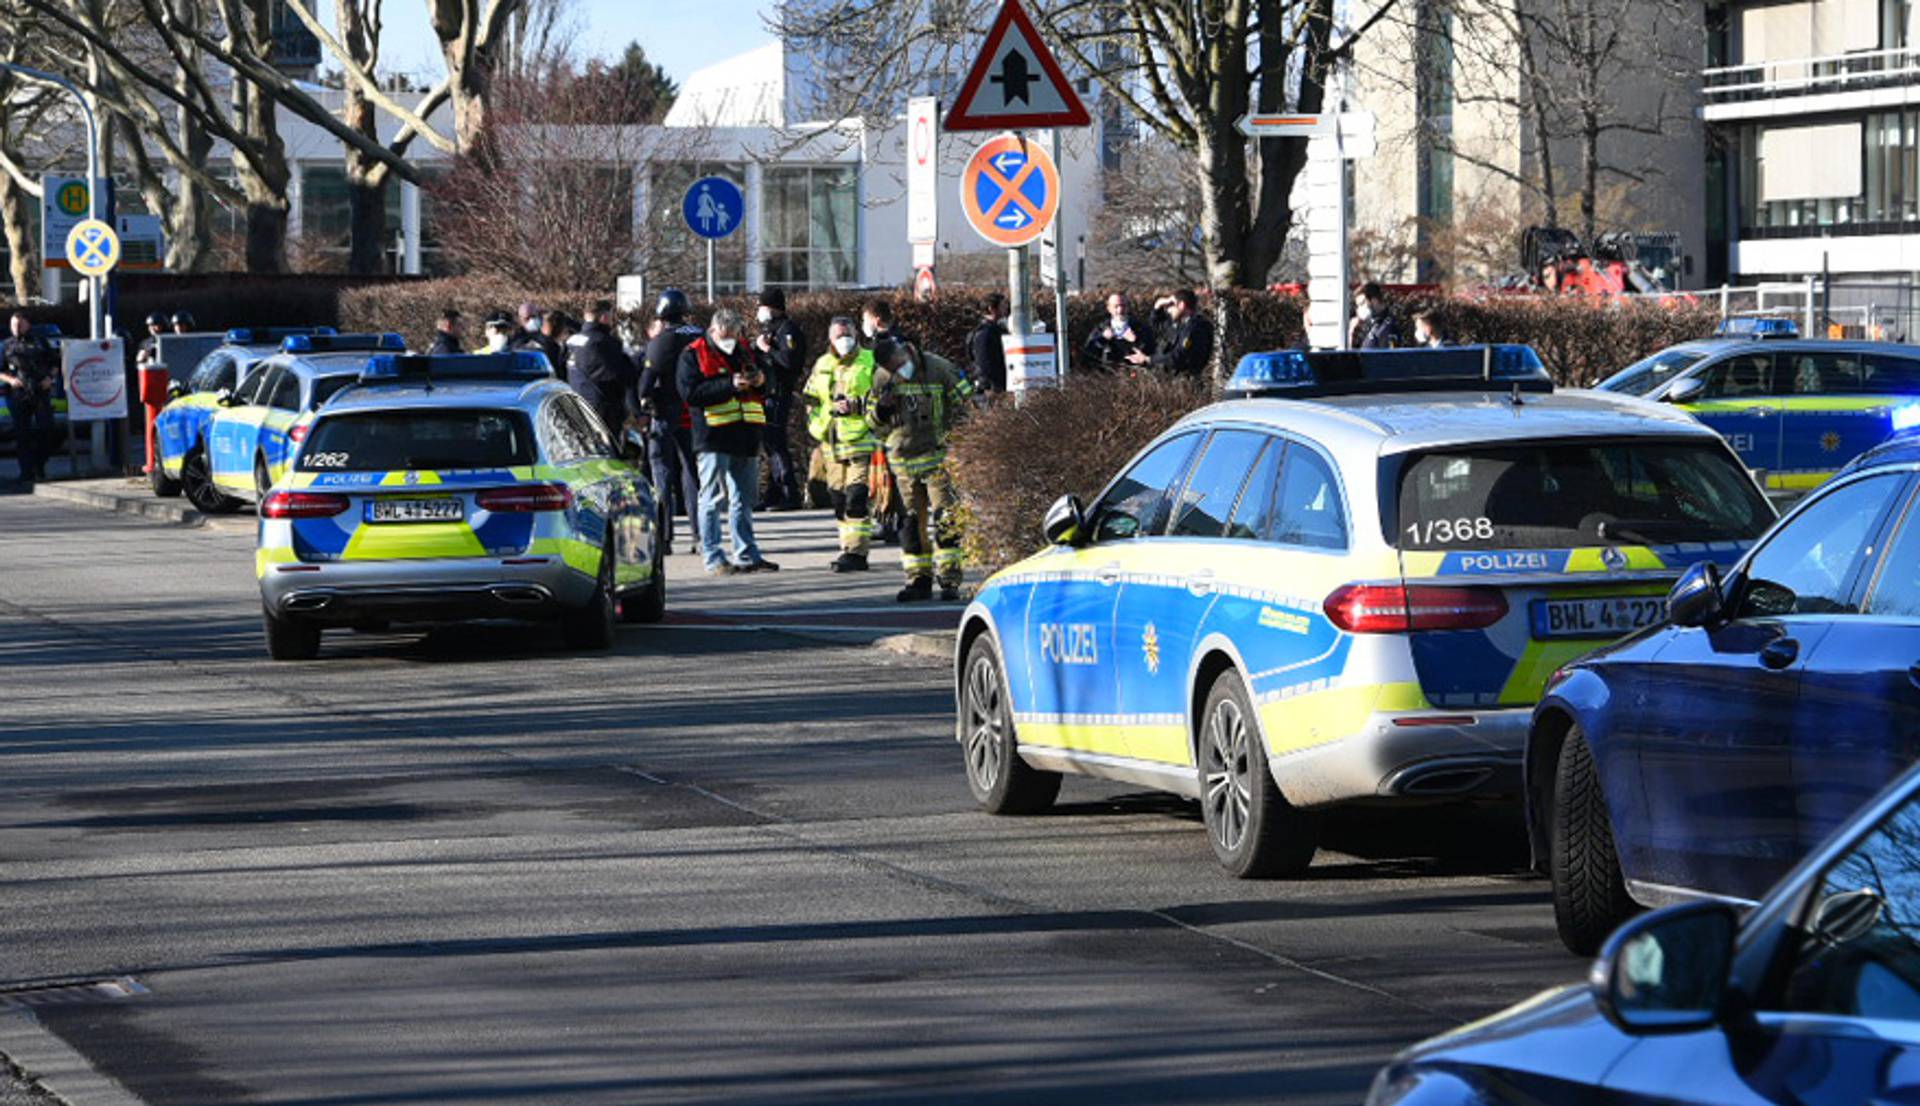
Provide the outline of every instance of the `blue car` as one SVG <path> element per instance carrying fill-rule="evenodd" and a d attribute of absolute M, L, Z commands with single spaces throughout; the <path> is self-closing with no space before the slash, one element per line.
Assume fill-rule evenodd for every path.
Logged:
<path fill-rule="evenodd" d="M 1416 1046 L 1392 1061 L 1375 1079 L 1367 1106 L 1480 1106 L 1557 1103 L 1843 1106 L 1914 1101 L 1920 1067 L 1920 947 L 1912 919 L 1920 906 L 1920 770 L 1909 770 L 1807 857 L 1743 919 L 1734 905 L 1710 900 L 1679 905 L 1633 919 L 1610 937 L 1585 983 L 1547 992 L 1493 1017 Z"/>
<path fill-rule="evenodd" d="M 1556 920 L 1567 947 L 1590 953 L 1609 930 L 1636 908 L 1703 896 L 1753 901 L 1876 791 L 1920 755 L 1920 454 L 1899 441 L 1875 450 L 1796 507 L 1726 574 L 1708 562 L 1689 569 L 1667 598 L 1668 618 L 1556 672 L 1533 716 L 1524 765 L 1528 820 L 1536 860 L 1544 860 L 1552 878 Z"/>

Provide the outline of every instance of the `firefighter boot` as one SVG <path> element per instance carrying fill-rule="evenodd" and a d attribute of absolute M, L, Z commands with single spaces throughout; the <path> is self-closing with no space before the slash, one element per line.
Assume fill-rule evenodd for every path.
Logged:
<path fill-rule="evenodd" d="M 927 576 L 916 576 L 910 580 L 906 586 L 897 593 L 896 600 L 901 603 L 930 601 L 933 597 L 933 580 Z"/>

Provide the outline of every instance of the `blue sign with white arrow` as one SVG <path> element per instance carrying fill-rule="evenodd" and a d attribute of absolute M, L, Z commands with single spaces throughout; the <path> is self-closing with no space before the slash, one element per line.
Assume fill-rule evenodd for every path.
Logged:
<path fill-rule="evenodd" d="M 745 200 L 741 189 L 724 177 L 704 177 L 692 183 L 683 199 L 683 217 L 695 234 L 708 239 L 722 239 L 733 233 L 744 220 Z"/>

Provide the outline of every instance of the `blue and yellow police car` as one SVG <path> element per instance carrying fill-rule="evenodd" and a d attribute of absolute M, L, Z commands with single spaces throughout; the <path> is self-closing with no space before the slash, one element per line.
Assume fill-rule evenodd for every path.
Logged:
<path fill-rule="evenodd" d="M 1598 389 L 1663 401 L 1690 413 L 1726 437 L 1746 465 L 1762 475 L 1766 488 L 1777 493 L 1803 493 L 1827 481 L 1853 458 L 1887 438 L 1895 410 L 1920 400 L 1920 347 L 1878 342 L 1798 339 L 1789 326 L 1759 326 L 1787 320 L 1727 320 L 1755 324 L 1728 329 L 1723 335 L 1670 347 L 1620 371 L 1598 385 Z"/>
<path fill-rule="evenodd" d="M 1673 408 L 1598 392 L 1556 392 L 1532 349 L 1507 346 L 1412 351 L 1258 354 L 1242 361 L 1229 400 L 1187 416 L 1144 449 L 1089 507 L 1063 498 L 1045 520 L 1050 548 L 993 576 L 964 614 L 956 650 L 957 732 L 970 791 L 988 812 L 1020 814 L 1051 805 L 1064 772 L 1124 781 L 1199 799 L 1217 860 L 1236 877 L 1299 873 L 1317 851 L 1315 810 L 1342 802 L 1516 795 L 1531 710 L 1551 672 L 1599 644 L 1660 620 L 1666 588 L 1693 562 L 1733 563 L 1776 515 L 1722 438 Z"/>
<path fill-rule="evenodd" d="M 258 501 L 284 473 L 300 440 L 304 437 L 318 408 L 339 391 L 358 380 L 370 357 L 377 352 L 405 353 L 405 339 L 397 333 L 353 335 L 298 335 L 285 338 L 278 354 L 254 365 L 230 394 L 218 398 L 205 438 L 212 483 L 235 501 Z"/>
<path fill-rule="evenodd" d="M 261 501 L 256 560 L 269 654 L 277 660 L 315 657 L 325 628 L 497 619 L 558 621 L 572 647 L 605 648 L 612 643 L 615 620 L 658 621 L 666 608 L 665 550 L 657 541 L 653 489 L 590 409 L 536 353 L 440 356 L 376 355 L 358 378 L 318 411 L 288 473 Z"/>
<path fill-rule="evenodd" d="M 334 335 L 332 327 L 300 327 L 296 328 L 237 328 L 227 331 L 225 343 L 203 357 L 185 382 L 176 380 L 169 389 L 169 401 L 156 418 L 156 435 L 160 455 L 150 469 L 150 486 L 157 497 L 170 498 L 185 494 L 195 508 L 207 513 L 230 512 L 240 505 L 213 485 L 208 430 L 222 395 L 232 393 L 248 369 L 275 353 L 289 336 Z"/>

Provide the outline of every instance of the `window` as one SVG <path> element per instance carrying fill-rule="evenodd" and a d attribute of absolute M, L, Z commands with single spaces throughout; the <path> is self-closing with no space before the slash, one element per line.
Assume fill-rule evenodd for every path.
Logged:
<path fill-rule="evenodd" d="M 1681 373 L 1704 358 L 1705 354 L 1697 351 L 1681 349 L 1668 349 L 1655 354 L 1622 370 L 1601 384 L 1600 388 L 1635 396 L 1646 395 Z"/>
<path fill-rule="evenodd" d="M 766 285 L 803 289 L 854 285 L 857 281 L 857 182 L 852 166 L 770 168 L 764 173 L 762 245 L 766 268 Z"/>
<path fill-rule="evenodd" d="M 358 378 L 357 374 L 322 377 L 313 382 L 311 408 L 317 409 L 348 386 L 356 382 Z"/>
<path fill-rule="evenodd" d="M 303 248 L 317 251 L 323 261 L 335 267 L 343 266 L 351 243 L 352 217 L 351 196 L 345 166 L 311 165 L 301 170 L 301 188 L 299 197 L 300 243 Z M 382 248 L 394 270 L 394 252 L 402 226 L 401 188 L 390 176 L 382 192 L 385 214 Z"/>
<path fill-rule="evenodd" d="M 1911 226 L 1920 220 L 1920 112 L 1910 108 L 1869 113 L 1845 125 L 1844 132 L 1815 127 L 1781 128 L 1750 124 L 1738 130 L 1738 201 L 1742 238 L 1818 235 L 1826 227 L 1847 226 L 1855 233 L 1911 233 Z"/>
<path fill-rule="evenodd" d="M 364 472 L 423 469 L 446 470 L 507 468 L 534 464 L 533 445 L 523 419 L 516 412 L 476 410 L 408 410 L 334 415 L 316 422 L 298 459 L 300 471 L 341 471 Z"/>
<path fill-rule="evenodd" d="M 1264 436 L 1253 432 L 1228 430 L 1215 432 L 1182 494 L 1172 532 L 1174 536 L 1221 537 L 1225 531 L 1226 521 L 1238 498 L 1242 487 L 1264 444 Z"/>
<path fill-rule="evenodd" d="M 1337 481 L 1327 463 L 1315 451 L 1295 445 L 1288 449 L 1281 477 L 1277 512 L 1272 531 L 1266 536 L 1273 541 L 1316 548 L 1339 549 L 1347 545 L 1346 523 Z"/>
<path fill-rule="evenodd" d="M 566 401 L 566 397 L 557 397 L 547 403 L 540 415 L 540 433 L 548 463 L 556 465 L 574 464 L 592 456 L 591 444 L 582 421 Z"/>
<path fill-rule="evenodd" d="M 1920 1022 L 1920 941 L 1916 941 L 1916 909 L 1920 909 L 1920 806 L 1910 797 L 1826 872 L 1810 902 L 1801 947 L 1797 950 L 1781 1006 L 1787 1011 L 1892 1021 Z"/>
<path fill-rule="evenodd" d="M 604 459 L 618 456 L 608 430 L 579 396 L 563 396 L 560 401 L 565 405 L 567 416 L 574 425 L 574 431 L 583 443 L 585 456 L 592 458 Z"/>
<path fill-rule="evenodd" d="M 1865 546 L 1892 499 L 1905 482 L 1904 474 L 1883 474 L 1841 487 L 1804 510 L 1757 551 L 1748 565 L 1738 615 L 1744 618 L 1810 614 L 1858 613 L 1850 601 L 1853 573 Z"/>
<path fill-rule="evenodd" d="M 1909 508 L 1897 530 L 1885 546 L 1887 551 L 1865 607 L 1867 614 L 1920 620 L 1920 514 Z"/>
<path fill-rule="evenodd" d="M 1778 383 L 1781 393 L 1787 395 L 1855 394 L 1862 390 L 1863 379 L 1861 359 L 1857 354 L 1826 352 L 1787 352 L 1780 355 L 1780 371 Z"/>
<path fill-rule="evenodd" d="M 1168 440 L 1155 447 L 1109 487 L 1094 510 L 1094 540 L 1098 542 L 1159 534 L 1165 525 L 1173 489 L 1186 470 L 1188 458 L 1200 436 L 1190 432 Z"/>
<path fill-rule="evenodd" d="M 266 399 L 266 405 L 280 410 L 295 411 L 299 410 L 299 398 L 301 383 L 299 376 L 292 371 L 282 370 Z"/>
<path fill-rule="evenodd" d="M 1505 548 L 1566 548 L 1620 543 L 1647 544 L 1754 539 L 1765 532 L 1774 516 L 1748 476 L 1720 444 L 1598 440 L 1584 443 L 1467 447 L 1423 454 L 1408 463 L 1400 484 L 1398 545 L 1402 549 Z"/>
<path fill-rule="evenodd" d="M 1753 353 L 1732 357 L 1707 367 L 1702 374 L 1706 382 L 1703 397 L 1710 398 L 1766 397 L 1773 394 L 1772 385 L 1773 355 L 1766 353 Z"/>
<path fill-rule="evenodd" d="M 263 397 L 268 391 L 267 380 L 278 378 L 274 375 L 280 371 L 279 366 L 268 362 L 264 362 L 257 365 L 243 378 L 239 388 L 235 390 L 233 397 L 236 405 L 250 405 L 261 402 Z"/>
<path fill-rule="evenodd" d="M 238 364 L 231 355 L 218 352 L 206 355 L 189 378 L 189 390 L 195 392 L 213 392 L 234 387 Z"/>
<path fill-rule="evenodd" d="M 1277 476 L 1288 445 L 1280 439 L 1268 438 L 1264 449 L 1235 507 L 1227 528 L 1227 537 L 1257 540 L 1270 532 L 1273 524 L 1277 487 Z"/>
<path fill-rule="evenodd" d="M 1869 354 L 1865 359 L 1865 370 L 1862 391 L 1871 394 L 1894 395 L 1920 395 L 1920 361 L 1899 356 L 1880 354 Z"/>

